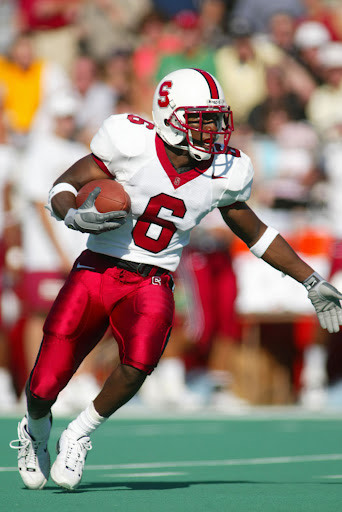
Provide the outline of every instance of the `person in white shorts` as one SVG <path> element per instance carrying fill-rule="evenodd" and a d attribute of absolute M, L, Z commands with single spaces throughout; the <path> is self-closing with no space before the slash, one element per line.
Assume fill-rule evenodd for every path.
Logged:
<path fill-rule="evenodd" d="M 86 235 L 65 229 L 51 217 L 45 206 L 47 193 L 52 183 L 64 169 L 88 153 L 87 147 L 71 139 L 75 129 L 75 115 L 78 110 L 78 103 L 73 96 L 65 92 L 61 92 L 49 101 L 49 114 L 53 123 L 53 132 L 48 130 L 34 134 L 21 162 L 18 187 L 23 201 L 22 230 L 24 269 L 23 282 L 25 315 L 26 319 L 24 331 L 24 350 L 26 366 L 29 371 L 34 364 L 41 340 L 41 334 L 44 321 L 77 256 L 86 246 Z M 65 395 L 70 393 L 67 389 L 56 405 L 61 413 L 73 409 Z M 82 403 L 80 393 L 73 393 L 75 405 L 78 399 Z M 88 376 L 89 382 L 96 382 L 89 371 Z M 95 386 L 95 397 L 99 387 Z M 85 374 L 81 380 L 85 382 Z"/>

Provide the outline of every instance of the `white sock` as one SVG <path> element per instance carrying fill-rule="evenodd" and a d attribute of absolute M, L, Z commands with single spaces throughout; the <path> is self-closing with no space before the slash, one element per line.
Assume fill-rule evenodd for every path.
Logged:
<path fill-rule="evenodd" d="M 52 417 L 50 411 L 47 415 L 39 419 L 33 419 L 27 412 L 28 426 L 28 432 L 36 441 L 48 439 L 50 433 L 52 422 Z"/>
<path fill-rule="evenodd" d="M 72 431 L 76 435 L 78 440 L 81 437 L 90 435 L 94 431 L 103 423 L 108 419 L 99 415 L 96 410 L 92 401 L 91 404 L 83 411 L 79 414 L 77 418 L 68 425 L 68 429 Z"/>

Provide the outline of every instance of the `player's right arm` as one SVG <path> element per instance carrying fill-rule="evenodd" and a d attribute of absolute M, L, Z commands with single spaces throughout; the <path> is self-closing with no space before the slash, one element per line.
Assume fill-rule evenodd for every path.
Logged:
<path fill-rule="evenodd" d="M 125 221 L 127 213 L 122 211 L 99 213 L 95 206 L 95 202 L 96 198 L 100 192 L 100 188 L 96 187 L 89 195 L 85 202 L 77 209 L 76 203 L 75 199 L 78 191 L 88 182 L 98 179 L 113 179 L 113 177 L 106 174 L 98 165 L 91 154 L 77 161 L 56 180 L 51 190 L 49 199 L 50 207 L 57 218 L 63 219 L 67 227 L 86 233 L 97 234 L 115 229 L 121 226 Z"/>
<path fill-rule="evenodd" d="M 141 136 L 141 129 L 151 134 L 154 125 L 136 116 L 128 116 L 124 114 L 107 118 L 92 140 L 90 145 L 92 153 L 77 162 L 66 171 L 55 183 L 50 195 L 51 208 L 57 217 L 64 220 L 68 227 L 85 232 L 96 234 L 118 228 L 125 220 L 127 213 L 122 211 L 102 213 L 97 212 L 94 203 L 100 189 L 96 188 L 81 207 L 76 210 L 75 197 L 82 186 L 93 180 L 106 178 L 113 179 L 118 168 L 122 170 L 122 166 L 116 166 L 122 158 L 127 159 L 138 155 L 145 151 L 146 143 L 144 136 Z"/>
<path fill-rule="evenodd" d="M 98 179 L 113 179 L 105 173 L 98 165 L 91 154 L 89 154 L 76 162 L 68 169 L 54 182 L 53 187 L 54 187 L 58 184 L 66 183 L 74 187 L 78 191 L 88 182 Z M 53 196 L 51 200 L 51 205 L 55 214 L 60 218 L 64 219 L 66 214 L 70 208 L 76 208 L 75 195 L 69 191 L 62 191 Z"/>

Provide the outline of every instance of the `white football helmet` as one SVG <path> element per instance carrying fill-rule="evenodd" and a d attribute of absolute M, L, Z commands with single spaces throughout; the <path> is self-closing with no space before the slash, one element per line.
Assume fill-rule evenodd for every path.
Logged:
<path fill-rule="evenodd" d="M 217 80 L 208 72 L 198 69 L 180 69 L 165 76 L 157 86 L 153 100 L 153 117 L 158 135 L 169 145 L 188 150 L 191 156 L 197 160 L 207 160 L 214 154 L 220 154 L 226 152 L 231 133 L 234 130 L 232 112 L 226 102 L 222 88 Z M 206 130 L 203 121 L 203 114 L 213 114 L 217 114 L 217 131 Z M 199 114 L 199 128 L 190 127 L 188 121 L 189 114 Z M 196 145 L 191 132 L 197 132 L 201 134 L 201 140 L 205 133 L 205 146 Z"/>

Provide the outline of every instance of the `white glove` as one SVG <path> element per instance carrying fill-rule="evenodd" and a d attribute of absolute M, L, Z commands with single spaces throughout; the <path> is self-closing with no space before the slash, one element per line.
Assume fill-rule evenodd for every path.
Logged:
<path fill-rule="evenodd" d="M 340 302 L 342 295 L 338 290 L 318 274 L 319 273 L 314 272 L 302 283 L 308 291 L 308 297 L 311 301 L 316 311 L 320 324 L 323 329 L 327 329 L 329 333 L 338 332 L 342 323 L 342 310 Z"/>
<path fill-rule="evenodd" d="M 98 212 L 94 204 L 97 197 L 101 191 L 100 187 L 96 187 L 89 195 L 83 204 L 78 209 L 70 208 L 65 217 L 64 222 L 67 227 L 86 233 L 97 234 L 119 228 L 126 220 L 127 212 L 123 211 L 115 211 L 103 213 Z"/>

